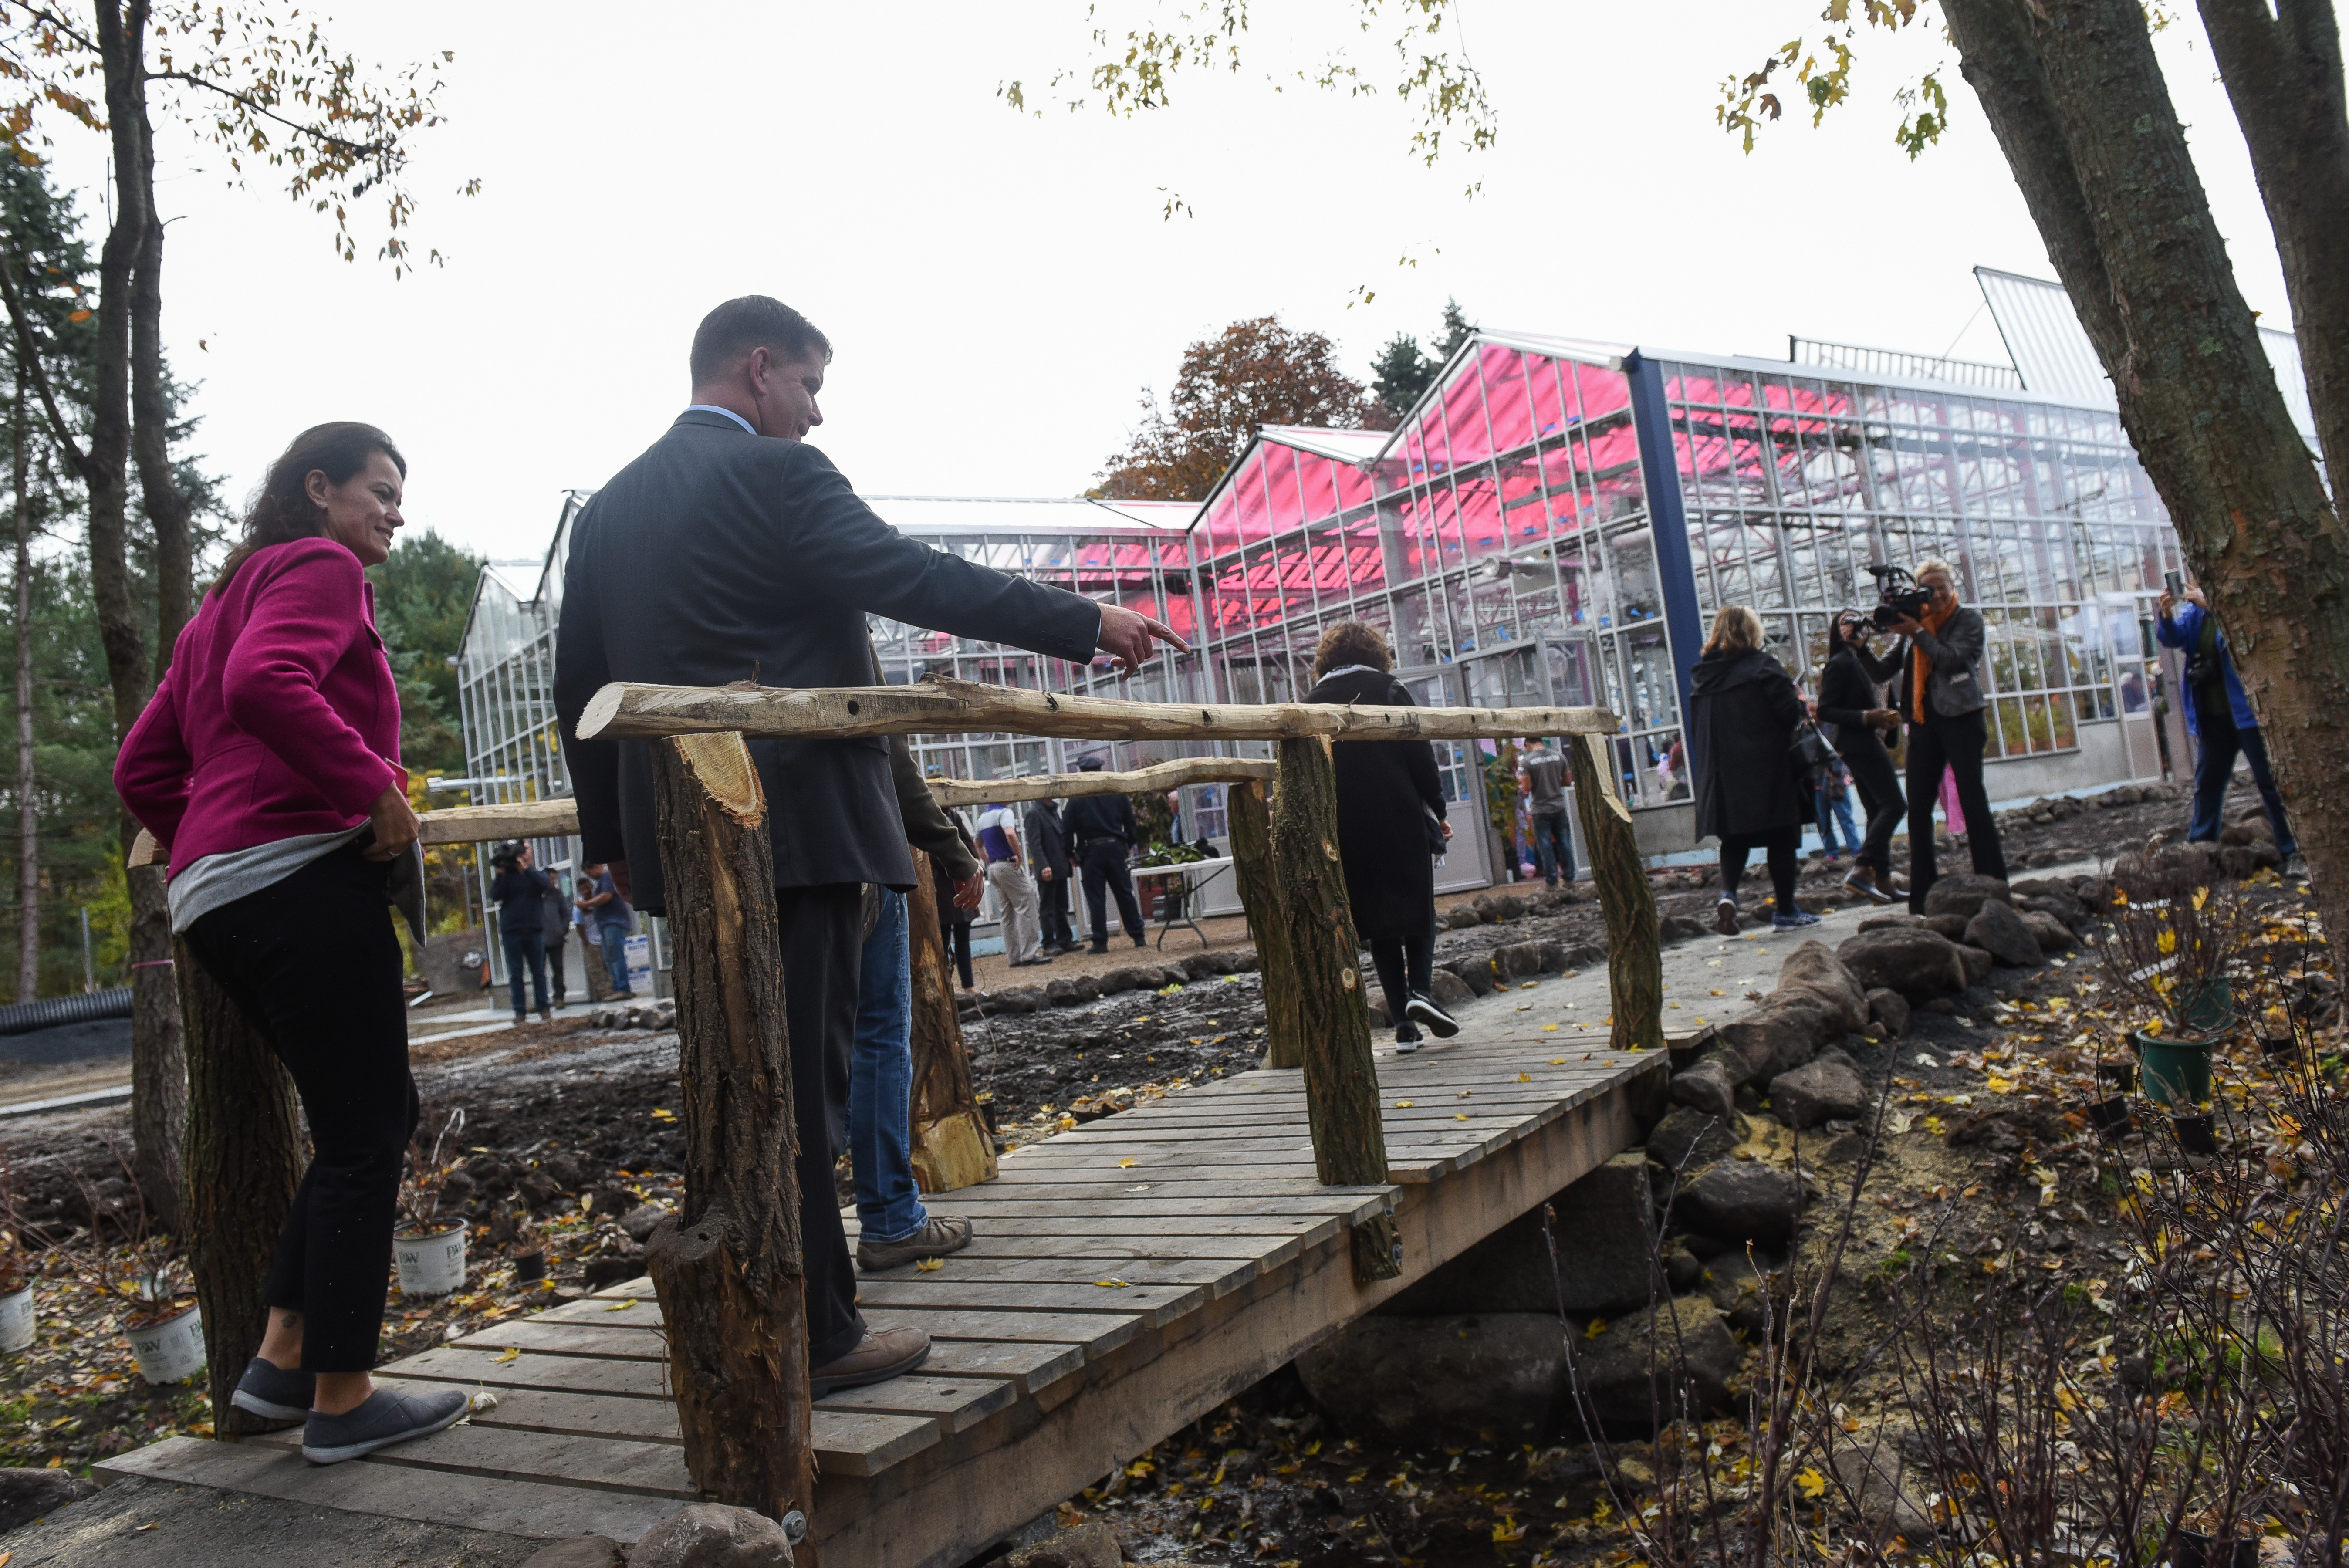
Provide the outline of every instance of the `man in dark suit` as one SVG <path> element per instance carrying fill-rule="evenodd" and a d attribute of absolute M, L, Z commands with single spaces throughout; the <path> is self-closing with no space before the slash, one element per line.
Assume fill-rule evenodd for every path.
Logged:
<path fill-rule="evenodd" d="M 1139 840 L 1138 820 L 1131 799 L 1123 795 L 1083 795 L 1070 799 L 1062 820 L 1080 863 L 1092 929 L 1092 953 L 1108 953 L 1107 895 L 1113 891 L 1124 929 L 1137 948 L 1147 944 L 1144 924 L 1127 864 Z M 1100 771 L 1103 765 L 1098 756 L 1081 759 L 1080 771 Z"/>
<path fill-rule="evenodd" d="M 610 680 L 712 686 L 746 679 L 789 686 L 862 686 L 872 680 L 866 612 L 974 639 L 1006 643 L 1081 665 L 1108 655 L 1130 671 L 1151 654 L 1153 638 L 1184 645 L 1168 628 L 1128 610 L 981 567 L 902 536 L 875 516 L 806 436 L 822 418 L 816 404 L 832 346 L 801 315 L 768 297 L 750 296 L 725 303 L 702 321 L 691 350 L 692 403 L 661 438 L 595 495 L 573 527 L 558 636 L 555 698 L 588 860 L 605 860 L 623 893 L 653 913 L 665 911 L 647 743 L 575 740 L 577 720 L 591 695 Z M 919 1366 L 928 1346 L 918 1328 L 868 1331 L 854 1305 L 854 1278 L 832 1183 L 843 1140 L 859 975 L 862 883 L 909 889 L 914 876 L 884 739 L 750 741 L 769 806 L 792 1051 L 811 1360 L 816 1392 L 882 1380 Z"/>
<path fill-rule="evenodd" d="M 1066 954 L 1078 951 L 1082 944 L 1074 940 L 1070 919 L 1072 863 L 1058 801 L 1044 799 L 1030 804 L 1025 820 L 1027 854 L 1040 893 L 1041 908 L 1041 946 L 1046 953 Z"/>

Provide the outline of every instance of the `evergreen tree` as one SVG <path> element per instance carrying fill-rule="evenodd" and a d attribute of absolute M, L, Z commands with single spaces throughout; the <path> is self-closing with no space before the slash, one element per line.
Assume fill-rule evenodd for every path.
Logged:
<path fill-rule="evenodd" d="M 1475 331 L 1455 299 L 1448 299 L 1442 316 L 1443 333 L 1433 356 L 1423 350 L 1420 341 L 1410 334 L 1398 334 L 1372 362 L 1372 388 L 1386 411 L 1389 424 L 1397 423 L 1427 389 L 1442 367 Z"/>
<path fill-rule="evenodd" d="M 403 532 L 388 560 L 369 572 L 376 584 L 376 614 L 398 682 L 401 707 L 401 759 L 411 774 L 462 773 L 465 761 L 460 732 L 457 674 L 449 661 L 459 650 L 484 559 L 454 546 L 429 530 Z"/>

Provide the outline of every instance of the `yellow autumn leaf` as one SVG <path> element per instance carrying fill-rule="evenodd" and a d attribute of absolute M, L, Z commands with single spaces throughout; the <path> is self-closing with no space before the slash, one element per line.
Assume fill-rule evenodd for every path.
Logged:
<path fill-rule="evenodd" d="M 1795 1479 L 1797 1488 L 1806 1499 L 1816 1499 L 1824 1493 L 1826 1486 L 1826 1477 L 1815 1468 L 1806 1467 L 1796 1473 Z"/>
<path fill-rule="evenodd" d="M 1531 1082 L 1532 1080 L 1529 1073 L 1521 1070 L 1517 1077 L 1517 1082 Z"/>
<path fill-rule="evenodd" d="M 1547 1065 L 1565 1065 L 1566 1058 L 1549 1058 Z"/>
<path fill-rule="evenodd" d="M 1522 1539 L 1526 1530 L 1511 1516 L 1505 1516 L 1504 1522 L 1495 1524 L 1490 1538 L 1496 1543 L 1514 1542 Z"/>
<path fill-rule="evenodd" d="M 1117 1278 L 1103 1279 L 1092 1282 L 1097 1287 L 1105 1288 L 1129 1288 L 1132 1283 Z"/>
<path fill-rule="evenodd" d="M 1455 1119 L 1465 1121 L 1471 1119 L 1469 1116 L 1465 1113 L 1455 1113 Z"/>
<path fill-rule="evenodd" d="M 1602 1318 L 1594 1317 L 1585 1329 L 1586 1338 L 1594 1339 L 1606 1332 L 1609 1326 L 1608 1323 Z"/>
<path fill-rule="evenodd" d="M 1408 1099 L 1395 1102 L 1396 1109 L 1407 1109 L 1413 1107 L 1415 1102 Z"/>
<path fill-rule="evenodd" d="M 508 1348 L 493 1358 L 496 1363 L 502 1364 L 510 1363 L 519 1358 L 523 1352 L 519 1345 Z"/>
<path fill-rule="evenodd" d="M 1542 1031 L 1547 1032 L 1554 1032 L 1559 1029 L 1560 1026 L 1555 1023 L 1542 1025 Z"/>
<path fill-rule="evenodd" d="M 942 1261 L 936 1258 L 924 1258 L 916 1261 L 916 1266 L 918 1272 L 934 1272 L 943 1268 Z"/>
<path fill-rule="evenodd" d="M 1136 1162 L 1135 1157 L 1122 1157 L 1118 1162 L 1119 1168 L 1128 1168 L 1133 1166 Z"/>
<path fill-rule="evenodd" d="M 2178 945 L 2177 933 L 2172 929 L 2166 927 L 2158 934 L 2157 940 L 2157 950 L 2165 955 L 2175 953 Z"/>
<path fill-rule="evenodd" d="M 630 1310 L 638 1304 L 636 1298 L 626 1298 L 607 1305 L 605 1310 L 608 1312 L 617 1312 Z"/>
<path fill-rule="evenodd" d="M 2209 894 L 2209 890 L 2206 887 L 2195 889 L 2191 902 L 2193 909 L 2199 912 L 2206 906 Z"/>

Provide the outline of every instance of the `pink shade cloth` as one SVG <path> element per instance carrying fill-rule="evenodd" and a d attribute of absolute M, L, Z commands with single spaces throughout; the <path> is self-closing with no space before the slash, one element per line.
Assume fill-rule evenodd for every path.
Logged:
<path fill-rule="evenodd" d="M 1952 837 L 1963 836 L 1967 830 L 1955 783 L 1953 772 L 1945 768 L 1940 779 L 1939 794 L 1948 830 Z"/>
<path fill-rule="evenodd" d="M 334 541 L 310 538 L 266 547 L 248 558 L 227 583 L 215 586 L 177 641 L 170 671 L 125 741 L 114 769 L 114 784 L 127 807 L 168 854 L 173 875 L 204 857 L 308 834 L 356 829 L 388 786 L 406 789 L 409 777 L 398 764 L 400 711 L 396 683 L 373 620 L 372 590 L 355 554 Z"/>

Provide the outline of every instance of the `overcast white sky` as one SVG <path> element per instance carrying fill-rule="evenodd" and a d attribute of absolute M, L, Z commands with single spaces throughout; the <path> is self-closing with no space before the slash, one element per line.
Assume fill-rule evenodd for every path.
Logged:
<path fill-rule="evenodd" d="M 419 237 L 450 262 L 398 283 L 380 263 L 336 260 L 324 224 L 264 182 L 231 191 L 188 144 L 165 145 L 166 329 L 176 370 L 200 382 L 198 449 L 240 500 L 292 433 L 325 418 L 367 418 L 393 432 L 411 460 L 407 518 L 501 559 L 543 552 L 565 487 L 595 487 L 656 438 L 686 399 L 685 351 L 698 316 L 723 297 L 764 291 L 805 310 L 838 348 L 815 439 L 867 494 L 1065 495 L 1080 491 L 1131 428 L 1141 386 L 1166 387 L 1185 344 L 1237 317 L 1266 313 L 1332 335 L 1357 372 L 1395 331 L 1431 332 L 1448 294 L 1482 324 L 1641 344 L 1784 356 L 1786 334 L 2002 360 L 1970 267 L 2054 275 L 2028 216 L 1946 45 L 1868 39 L 1857 98 L 1819 132 L 1790 119 L 1749 159 L 1713 125 L 1717 80 L 1813 21 L 1817 0 L 1619 5 L 1588 0 L 1465 0 L 1466 43 L 1499 110 L 1499 148 L 1423 170 L 1406 151 L 1410 118 L 1389 96 L 1361 101 L 1267 82 L 1346 40 L 1382 82 L 1392 57 L 1352 34 L 1352 0 L 1291 0 L 1258 10 L 1251 69 L 1179 82 L 1176 108 L 1141 125 L 1094 113 L 1020 119 L 998 101 L 999 84 L 1086 58 L 1083 0 L 1027 0 L 1022 5 L 731 4 L 510 5 L 405 0 L 342 9 L 329 36 L 387 61 L 451 48 L 445 125 L 418 139 Z M 2161 39 L 2168 70 L 2247 295 L 2271 325 L 2287 324 L 2282 286 L 2241 144 L 2191 13 Z M 1955 127 L 1914 165 L 1890 141 L 1900 67 L 1945 63 Z M 68 180 L 99 167 L 87 142 L 59 148 Z M 1162 221 L 1163 187 L 1181 192 L 1196 215 Z"/>

